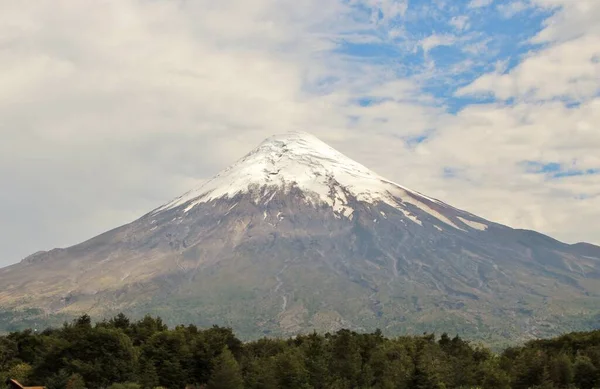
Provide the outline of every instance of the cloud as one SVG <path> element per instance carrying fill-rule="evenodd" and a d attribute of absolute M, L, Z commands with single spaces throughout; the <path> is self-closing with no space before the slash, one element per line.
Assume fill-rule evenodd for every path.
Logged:
<path fill-rule="evenodd" d="M 426 54 L 428 52 L 433 48 L 441 46 L 449 46 L 453 44 L 457 41 L 457 37 L 453 35 L 449 34 L 433 34 L 421 40 L 420 44 Z"/>
<path fill-rule="evenodd" d="M 34 11 L 22 3 L 0 2 L 0 12 L 10 23 L 0 23 L 1 48 L 0 53 L 0 132 L 5 142 L 0 142 L 0 180 L 3 188 L 0 206 L 0 233 L 9 240 L 0 253 L 0 264 L 15 261 L 34 251 L 72 244 L 129 221 L 190 188 L 197 180 L 207 178 L 248 151 L 249 147 L 272 134 L 296 129 L 310 130 L 327 140 L 348 132 L 349 100 L 384 85 L 392 96 L 402 92 L 382 66 L 356 62 L 334 51 L 337 40 L 353 35 L 361 37 L 373 24 L 359 17 L 361 11 L 340 1 L 312 1 L 240 0 L 181 2 L 122 0 L 69 2 L 37 2 Z M 376 1 L 368 4 L 382 11 L 386 19 L 402 15 L 406 8 L 401 3 Z M 417 123 L 424 118 L 416 102 L 408 109 Z M 384 115 L 390 110 L 379 106 Z"/>
<path fill-rule="evenodd" d="M 353 0 L 352 4 L 360 4 L 366 7 L 370 10 L 371 14 L 370 21 L 376 24 L 389 22 L 399 17 L 403 17 L 408 9 L 409 5 L 408 0 Z"/>
<path fill-rule="evenodd" d="M 598 37 L 588 36 L 549 48 L 528 56 L 519 66 L 507 73 L 491 73 L 484 76 L 459 91 L 458 95 L 473 94 L 491 94 L 503 100 L 514 98 L 521 100 L 550 100 L 554 98 L 561 98 L 576 102 L 589 100 L 598 94 L 600 88 L 599 65 L 593 59 L 600 54 L 600 49 L 597 44 Z"/>
<path fill-rule="evenodd" d="M 513 200 L 525 204 L 523 214 L 490 215 L 504 222 L 514 220 L 540 230 L 574 241 L 583 239 L 582 228 L 574 226 L 570 231 L 559 232 L 559 224 L 581 219 L 582 225 L 600 217 L 596 207 L 600 206 L 600 181 L 597 174 L 600 168 L 600 157 L 596 156 L 600 141 L 598 130 L 600 102 L 600 66 L 594 59 L 600 54 L 597 43 L 600 39 L 595 17 L 600 11 L 600 3 L 593 1 L 572 2 L 547 1 L 539 0 L 535 5 L 554 9 L 555 13 L 545 22 L 545 27 L 530 41 L 546 43 L 542 48 L 533 49 L 513 68 L 507 69 L 505 63 L 492 72 L 481 76 L 456 92 L 460 96 L 491 96 L 505 102 L 488 103 L 467 108 L 457 115 L 455 124 L 447 127 L 428 146 L 428 151 L 445 161 L 452 156 L 440 157 L 439 153 L 448 148 L 456 152 L 452 166 L 462 171 L 466 178 L 457 182 L 480 182 L 484 174 L 512 188 Z M 571 215 L 553 212 L 568 203 Z M 479 147 L 478 152 L 464 152 L 472 147 Z M 499 178 L 508 175 L 514 178 L 512 182 Z M 573 34 L 573 21 L 577 21 L 577 33 Z M 460 146 L 453 144 L 453 139 L 460 139 Z M 587 235 L 589 240 L 598 241 L 591 235 Z M 535 206 L 536 199 L 545 199 Z M 497 188 L 498 193 L 504 192 L 504 188 Z M 490 196 L 501 199 L 490 191 Z"/>
<path fill-rule="evenodd" d="M 451 180 L 441 181 L 442 171 L 436 176 L 430 176 L 431 183 L 420 186 L 439 186 L 441 191 L 447 191 L 445 198 L 457 205 L 473 204 L 471 210 L 495 220 L 509 224 L 515 223 L 556 235 L 573 241 L 582 239 L 582 228 L 575 228 L 559 232 L 561 223 L 570 223 L 569 220 L 584 220 L 590 223 L 599 216 L 595 207 L 600 204 L 600 181 L 595 174 L 562 174 L 570 171 L 592 173 L 600 166 L 600 159 L 592 151 L 600 146 L 600 138 L 592 132 L 597 126 L 599 101 L 591 101 L 571 110 L 558 101 L 541 104 L 521 104 L 513 106 L 486 104 L 470 107 L 462 111 L 455 117 L 445 119 L 445 128 L 417 147 L 417 153 L 427 155 L 430 162 L 460 172 Z M 504 207 L 496 205 L 503 202 L 520 203 L 521 207 Z M 555 212 L 566 205 L 572 213 Z M 534 160 L 535 165 L 522 162 Z M 480 199 L 474 202 L 473 193 Z"/>
<path fill-rule="evenodd" d="M 600 30 L 597 26 L 595 15 L 600 17 L 600 5 L 594 1 L 582 3 L 575 7 L 566 3 L 565 8 L 550 18 L 546 28 L 533 37 L 532 41 L 550 43 L 546 48 L 529 52 L 519 65 L 507 72 L 502 70 L 483 75 L 472 83 L 459 90 L 457 94 L 461 96 L 472 94 L 489 94 L 503 100 L 514 98 L 520 101 L 546 101 L 554 99 L 561 99 L 573 102 L 589 101 L 600 93 L 600 65 L 596 59 L 600 54 L 600 47 L 597 43 L 600 39 Z M 572 36 L 572 24 L 569 20 L 578 20 L 580 33 L 576 36 Z M 564 40 L 565 35 L 573 38 Z"/>
<path fill-rule="evenodd" d="M 300 129 L 310 131 L 343 152 L 393 180 L 490 219 L 519 227 L 534 228 L 562 239 L 599 241 L 600 193 L 598 177 L 591 174 L 567 174 L 556 178 L 529 171 L 522 161 L 560 165 L 565 173 L 589 172 L 600 167 L 598 77 L 598 1 L 531 0 L 533 5 L 548 10 L 550 16 L 540 28 L 519 40 L 512 35 L 487 34 L 484 12 L 461 20 L 459 11 L 431 16 L 416 3 L 388 1 L 304 0 L 237 0 L 181 2 L 129 0 L 38 1 L 32 6 L 21 2 L 0 2 L 0 67 L 0 215 L 0 264 L 11 263 L 37 250 L 70 245 L 131 220 L 182 193 L 221 170 L 270 134 Z M 518 45 L 536 49 L 511 59 Z M 449 26 L 466 29 L 469 31 L 453 36 Z M 468 5 L 483 7 L 492 3 L 479 0 Z M 435 72 L 428 69 L 429 60 L 436 60 Z M 450 114 L 451 104 L 460 106 Z M 454 95 L 456 84 L 463 87 Z"/>
<path fill-rule="evenodd" d="M 493 0 L 471 0 L 468 4 L 467 8 L 472 8 L 472 9 L 476 8 L 480 8 L 488 6 L 492 4 L 493 2 Z"/>
<path fill-rule="evenodd" d="M 450 21 L 450 25 L 451 25 L 455 28 L 460 31 L 467 29 L 469 25 L 469 17 L 465 15 L 460 15 L 462 16 L 454 16 Z"/>
<path fill-rule="evenodd" d="M 513 1 L 497 5 L 497 8 L 503 17 L 508 18 L 512 17 L 517 14 L 531 7 L 526 2 L 522 1 Z"/>
<path fill-rule="evenodd" d="M 600 7 L 597 1 L 593 0 L 566 1 L 564 0 L 532 0 L 533 4 L 543 9 L 558 11 L 553 13 L 550 17 L 545 20 L 543 29 L 531 40 L 535 43 L 542 44 L 554 42 L 564 42 L 586 36 L 598 36 L 600 33 L 600 26 L 598 22 L 600 15 Z"/>

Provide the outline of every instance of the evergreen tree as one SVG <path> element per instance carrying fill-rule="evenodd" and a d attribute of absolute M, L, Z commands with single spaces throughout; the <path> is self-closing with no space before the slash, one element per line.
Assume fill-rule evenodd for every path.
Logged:
<path fill-rule="evenodd" d="M 557 387 L 563 388 L 567 388 L 572 383 L 573 379 L 573 369 L 572 365 L 571 360 L 566 354 L 561 354 L 551 360 L 550 371 L 550 375 L 553 382 Z"/>
<path fill-rule="evenodd" d="M 64 369 L 62 369 L 48 377 L 45 381 L 45 385 L 46 389 L 62 389 L 66 388 L 67 383 L 71 375 Z"/>
<path fill-rule="evenodd" d="M 156 369 L 154 365 L 151 361 L 147 360 L 140 361 L 140 367 L 138 375 L 138 381 L 143 389 L 151 389 L 159 386 L 159 377 Z"/>
<path fill-rule="evenodd" d="M 194 326 L 179 326 L 169 330 L 159 318 L 147 317 L 133 324 L 122 314 L 114 318 L 92 326 L 90 316 L 83 316 L 57 329 L 48 329 L 38 334 L 27 330 L 0 336 L 0 379 L 14 378 L 28 385 L 45 385 L 49 389 L 139 389 L 153 389 L 160 385 L 166 388 L 182 389 L 190 383 L 199 388 L 212 388 L 280 389 L 441 389 L 445 388 L 526 389 L 591 389 L 600 387 L 600 330 L 569 334 L 553 339 L 531 341 L 524 345 L 510 348 L 498 355 L 483 347 L 475 347 L 458 337 L 451 339 L 445 334 L 437 342 L 433 334 L 418 337 L 410 336 L 388 339 L 380 333 L 360 334 L 343 329 L 334 334 L 299 336 L 292 339 L 264 339 L 242 344 L 228 328 L 199 329 Z"/>
<path fill-rule="evenodd" d="M 411 383 L 410 388 L 419 389 L 441 389 L 439 384 L 435 373 L 429 372 L 420 362 L 416 367 L 413 374 Z"/>
<path fill-rule="evenodd" d="M 0 337 L 0 372 L 9 370 L 10 366 L 14 361 L 18 354 L 18 343 L 12 339 L 6 337 Z"/>
<path fill-rule="evenodd" d="M 504 371 L 497 369 L 499 370 L 493 369 L 495 370 L 488 370 L 484 376 L 482 386 L 486 389 L 510 389 L 510 377 Z"/>
<path fill-rule="evenodd" d="M 260 359 L 251 359 L 245 363 L 245 368 L 243 373 L 246 389 L 279 389 L 275 375 L 272 360 L 273 359 L 262 358 Z"/>
<path fill-rule="evenodd" d="M 209 381 L 207 385 L 207 389 L 244 389 L 244 382 L 242 377 L 241 370 L 231 351 L 226 346 L 221 353 L 216 359 L 214 365 Z"/>
<path fill-rule="evenodd" d="M 330 371 L 330 373 L 338 377 L 347 385 L 354 387 L 358 386 L 358 380 L 361 374 L 362 358 L 357 340 L 355 334 L 348 330 L 340 330 L 332 337 Z"/>
<path fill-rule="evenodd" d="M 328 358 L 328 353 L 326 347 L 325 339 L 314 332 L 306 338 L 303 344 L 304 352 L 305 364 L 308 374 L 308 379 L 311 386 L 315 389 L 321 389 L 326 387 L 329 372 L 327 364 Z"/>
<path fill-rule="evenodd" d="M 156 332 L 143 346 L 141 358 L 147 363 L 151 363 L 155 366 L 160 385 L 171 388 L 181 388 L 191 382 L 188 368 L 190 356 L 189 348 L 184 335 L 180 330 Z"/>
<path fill-rule="evenodd" d="M 585 356 L 578 356 L 573 367 L 574 373 L 574 384 L 580 389 L 590 389 L 594 388 L 597 381 L 598 369 L 594 366 L 589 358 Z"/>
<path fill-rule="evenodd" d="M 139 384 L 132 382 L 127 382 L 123 383 L 115 383 L 109 386 L 107 389 L 139 389 L 141 388 Z"/>
<path fill-rule="evenodd" d="M 544 381 L 544 376 L 547 372 L 546 367 L 546 356 L 543 351 L 531 348 L 527 348 L 514 360 L 515 368 L 514 370 L 515 378 L 512 386 L 517 389 L 527 389 L 536 386 L 540 386 Z"/>
<path fill-rule="evenodd" d="M 137 346 L 143 344 L 155 334 L 159 332 L 167 331 L 168 327 L 164 324 L 161 318 L 159 317 L 154 318 L 147 314 L 144 318 L 132 324 L 130 324 L 128 333 L 134 345 Z"/>
<path fill-rule="evenodd" d="M 85 382 L 82 376 L 78 374 L 72 374 L 66 383 L 65 389 L 85 389 L 86 387 Z"/>
<path fill-rule="evenodd" d="M 129 330 L 130 326 L 130 320 L 123 313 L 119 313 L 118 315 L 113 318 L 109 321 L 109 324 L 115 328 L 117 328 L 121 329 L 125 331 Z"/>
<path fill-rule="evenodd" d="M 387 389 L 408 388 L 413 376 L 414 364 L 411 356 L 405 345 L 399 342 L 391 341 L 379 345 L 372 355 L 369 364 L 373 372 L 373 379 L 372 386 L 377 389 Z"/>
<path fill-rule="evenodd" d="M 279 388 L 294 389 L 310 388 L 309 382 L 309 375 L 301 355 L 293 349 L 286 351 L 275 357 L 274 367 L 275 369 L 275 375 Z"/>

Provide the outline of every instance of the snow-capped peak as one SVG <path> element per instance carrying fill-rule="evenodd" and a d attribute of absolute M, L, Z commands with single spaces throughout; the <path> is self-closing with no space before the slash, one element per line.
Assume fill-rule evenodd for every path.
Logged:
<path fill-rule="evenodd" d="M 251 192 L 253 188 L 271 187 L 277 190 L 288 190 L 296 186 L 308 195 L 312 201 L 330 204 L 337 215 L 349 217 L 352 212 L 347 203 L 346 194 L 354 196 L 357 200 L 371 203 L 382 201 L 398 209 L 415 222 L 421 224 L 405 207 L 404 203 L 412 204 L 425 211 L 445 223 L 459 229 L 452 221 L 431 208 L 433 204 L 447 206 L 439 201 L 403 187 L 384 178 L 329 146 L 311 134 L 300 132 L 291 132 L 268 138 L 248 154 L 234 164 L 200 186 L 156 210 L 156 212 L 185 205 L 186 212 L 198 204 L 225 197 L 232 197 L 241 192 Z"/>

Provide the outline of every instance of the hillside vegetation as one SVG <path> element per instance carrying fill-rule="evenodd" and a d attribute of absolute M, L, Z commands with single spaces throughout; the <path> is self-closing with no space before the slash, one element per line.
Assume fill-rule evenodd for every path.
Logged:
<path fill-rule="evenodd" d="M 386 338 L 378 331 L 366 335 L 346 330 L 321 335 L 315 333 L 288 339 L 264 339 L 247 343 L 241 342 L 230 329 L 218 327 L 200 329 L 192 325 L 168 328 L 161 319 L 148 316 L 134 323 L 122 314 L 110 320 L 93 324 L 89 316 L 84 316 L 59 328 L 46 330 L 40 333 L 29 330 L 14 332 L 0 338 L 0 379 L 13 378 L 30 385 L 46 385 L 48 389 L 110 388 L 115 389 L 204 387 L 208 389 L 260 389 L 279 388 L 294 389 L 391 388 L 440 389 L 481 387 L 486 389 L 567 388 L 590 389 L 600 387 L 600 331 L 572 333 L 554 339 L 532 341 L 522 346 L 507 349 L 498 354 L 482 346 L 476 346 L 458 337 L 450 337 L 445 334 Z"/>

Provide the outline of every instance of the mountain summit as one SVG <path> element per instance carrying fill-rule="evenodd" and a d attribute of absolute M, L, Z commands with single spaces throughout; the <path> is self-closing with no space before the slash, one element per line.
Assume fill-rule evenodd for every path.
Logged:
<path fill-rule="evenodd" d="M 498 344 L 592 327 L 600 317 L 600 248 L 592 245 L 569 245 L 532 231 L 513 229 L 481 218 L 389 181 L 308 134 L 296 132 L 271 137 L 227 169 L 199 187 L 132 222 L 72 247 L 37 253 L 12 266 L 0 270 L 0 326 L 4 329 L 27 325 L 56 322 L 86 312 L 100 317 L 122 311 L 136 317 L 147 313 L 159 315 L 171 323 L 192 322 L 200 325 L 227 324 L 249 339 L 265 335 L 287 335 L 311 330 L 328 331 L 343 327 L 359 330 L 381 329 L 390 334 L 445 331 Z"/>
<path fill-rule="evenodd" d="M 418 224 L 422 224 L 411 212 L 411 206 L 418 208 L 442 222 L 459 229 L 453 222 L 430 207 L 448 207 L 441 202 L 401 186 L 384 178 L 362 165 L 347 157 L 310 134 L 302 132 L 292 132 L 274 136 L 267 139 L 243 158 L 198 188 L 191 191 L 158 209 L 154 213 L 169 210 L 185 204 L 185 213 L 199 204 L 222 198 L 232 198 L 241 193 L 248 193 L 255 196 L 255 202 L 265 205 L 278 193 L 286 194 L 295 189 L 302 192 L 306 201 L 314 206 L 325 205 L 338 217 L 352 218 L 353 210 L 349 204 L 348 197 L 363 203 L 384 203 L 400 211 L 410 220 Z M 463 223 L 479 229 L 485 229 L 487 225 L 464 219 Z"/>

